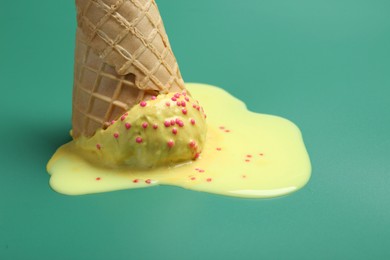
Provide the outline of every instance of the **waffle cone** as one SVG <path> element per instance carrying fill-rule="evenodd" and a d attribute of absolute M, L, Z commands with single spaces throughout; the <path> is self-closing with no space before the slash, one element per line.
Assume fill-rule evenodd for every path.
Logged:
<path fill-rule="evenodd" d="M 78 26 L 76 36 L 73 100 L 73 110 L 72 121 L 74 138 L 84 135 L 88 137 L 93 135 L 97 129 L 106 127 L 133 106 L 141 101 L 153 95 L 181 90 L 185 88 L 177 63 L 169 43 L 157 6 L 153 0 L 76 0 Z"/>

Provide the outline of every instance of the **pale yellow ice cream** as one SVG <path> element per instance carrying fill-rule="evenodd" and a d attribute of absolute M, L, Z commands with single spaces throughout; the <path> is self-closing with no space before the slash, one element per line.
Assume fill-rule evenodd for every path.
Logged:
<path fill-rule="evenodd" d="M 157 96 L 147 101 L 143 101 L 133 107 L 110 125 L 107 129 L 102 129 L 97 131 L 94 136 L 90 138 L 82 137 L 76 139 L 75 143 L 85 157 L 93 161 L 109 167 L 120 167 L 122 166 L 146 169 L 162 165 L 173 165 L 178 163 L 197 159 L 202 151 L 205 142 L 207 129 L 205 120 L 206 116 L 201 106 L 189 95 L 185 92 L 179 93 L 171 93 Z"/>
<path fill-rule="evenodd" d="M 303 187 L 309 181 L 311 169 L 310 160 L 303 142 L 301 132 L 293 123 L 285 119 L 274 116 L 254 113 L 247 110 L 244 104 L 220 88 L 199 84 L 186 84 L 186 88 L 201 101 L 209 115 L 207 119 L 207 136 L 200 159 L 171 167 L 157 167 L 148 170 L 136 169 L 126 167 L 116 168 L 101 167 L 97 161 L 86 161 L 82 149 L 77 148 L 74 140 L 60 147 L 52 157 L 47 167 L 48 171 L 51 175 L 50 184 L 53 189 L 63 194 L 76 195 L 155 186 L 156 185 L 172 185 L 194 190 L 232 196 L 252 198 L 267 198 L 284 195 L 295 191 Z M 177 134 L 177 138 L 184 141 L 182 146 L 177 143 L 173 148 L 177 148 L 189 155 L 194 157 L 195 152 L 189 153 L 186 144 L 194 134 L 200 134 L 199 140 L 204 140 L 204 132 L 191 132 L 191 128 L 187 121 L 183 120 L 184 125 Z M 161 151 L 165 158 L 177 158 L 176 151 L 167 149 L 164 143 L 171 135 L 172 127 L 161 129 L 163 123 L 159 122 L 159 129 L 165 134 L 156 136 L 163 146 L 156 146 L 156 152 Z M 131 137 L 122 138 L 126 133 L 121 132 L 118 138 L 119 146 L 129 153 L 136 150 L 123 144 L 130 143 L 132 146 L 137 135 L 128 133 Z M 116 159 L 116 155 L 110 155 L 103 145 L 98 152 L 96 146 L 97 140 L 95 139 L 88 144 L 90 152 L 86 154 L 99 155 L 103 160 L 105 155 Z M 200 129 L 204 121 L 200 114 L 187 105 L 189 113 L 196 112 L 191 117 L 198 115 L 196 125 Z M 110 129 L 98 133 L 99 138 L 107 137 L 110 141 L 115 131 Z M 181 118 L 190 119 L 181 115 L 180 107 L 172 107 L 173 103 L 171 100 L 172 114 Z M 154 129 L 147 127 L 144 137 L 153 138 Z M 124 127 L 125 121 L 116 122 L 120 130 Z M 164 111 L 165 116 L 159 116 L 163 120 L 166 116 L 171 117 L 170 112 Z M 164 104 L 163 100 L 157 100 L 155 104 L 159 103 Z M 116 145 L 112 141 L 110 150 Z M 139 132 L 145 130 L 137 126 Z M 138 147 L 144 147 L 143 154 L 148 150 L 143 146 Z M 155 161 L 151 155 L 146 157 Z M 142 108 L 133 108 L 140 112 Z M 144 108 L 149 108 L 149 101 Z"/>

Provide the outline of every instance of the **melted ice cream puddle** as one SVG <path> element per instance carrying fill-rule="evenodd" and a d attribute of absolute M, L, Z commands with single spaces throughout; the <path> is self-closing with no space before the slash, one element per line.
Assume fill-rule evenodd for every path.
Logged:
<path fill-rule="evenodd" d="M 148 187 L 156 185 L 174 185 L 188 189 L 231 196 L 253 198 L 266 198 L 284 195 L 300 189 L 309 181 L 311 169 L 310 160 L 304 145 L 300 131 L 294 124 L 287 120 L 279 117 L 254 113 L 247 110 L 244 104 L 220 88 L 199 84 L 187 84 L 186 86 L 195 98 L 200 100 L 207 114 L 208 133 L 205 146 L 200 158 L 195 161 L 173 167 L 162 167 L 146 171 L 127 169 L 113 169 L 98 167 L 84 160 L 72 141 L 59 148 L 47 165 L 48 172 L 51 174 L 50 185 L 57 192 L 69 195 L 77 195 L 135 188 Z"/>

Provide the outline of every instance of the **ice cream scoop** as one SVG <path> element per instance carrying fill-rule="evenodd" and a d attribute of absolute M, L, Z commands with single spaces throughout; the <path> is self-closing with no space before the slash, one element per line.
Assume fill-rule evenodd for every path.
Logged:
<path fill-rule="evenodd" d="M 146 101 L 142 101 L 120 117 L 105 129 L 98 130 L 93 137 L 89 138 L 85 137 L 80 137 L 75 140 L 75 144 L 85 156 L 95 162 L 99 162 L 109 167 L 117 167 L 126 166 L 137 168 L 145 169 L 163 165 L 172 165 L 198 158 L 205 142 L 207 130 L 203 108 L 192 97 L 188 96 L 186 92 L 176 92 L 178 93 L 163 94 L 156 97 L 152 96 L 151 100 Z"/>

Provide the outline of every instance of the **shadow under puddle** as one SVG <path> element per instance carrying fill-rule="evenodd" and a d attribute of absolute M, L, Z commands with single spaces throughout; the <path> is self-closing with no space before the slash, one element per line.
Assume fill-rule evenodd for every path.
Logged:
<path fill-rule="evenodd" d="M 18 160 L 22 162 L 31 162 L 31 166 L 41 166 L 46 172 L 46 164 L 57 149 L 62 145 L 72 140 L 72 139 L 69 133 L 71 126 L 66 120 L 61 121 L 57 120 L 44 120 L 31 120 L 31 122 L 22 121 L 18 121 L 15 123 L 12 131 L 8 150 L 11 151 L 14 157 L 13 160 Z M 26 133 L 26 123 L 28 126 L 28 130 Z"/>

